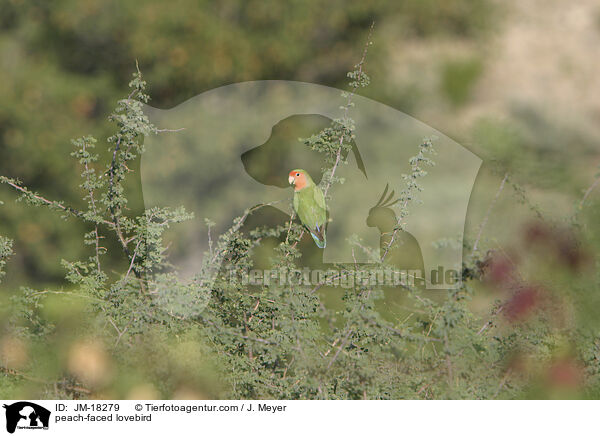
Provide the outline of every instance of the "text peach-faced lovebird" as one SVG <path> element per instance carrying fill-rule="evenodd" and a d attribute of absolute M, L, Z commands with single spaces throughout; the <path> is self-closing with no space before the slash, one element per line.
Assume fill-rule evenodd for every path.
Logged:
<path fill-rule="evenodd" d="M 293 206 L 295 211 L 303 224 L 309 231 L 316 244 L 320 248 L 324 248 L 326 245 L 325 227 L 326 221 L 326 208 L 324 196 L 322 190 L 315 184 L 310 176 L 305 170 L 299 169 L 295 169 L 289 173 L 288 181 L 294 188 Z"/>

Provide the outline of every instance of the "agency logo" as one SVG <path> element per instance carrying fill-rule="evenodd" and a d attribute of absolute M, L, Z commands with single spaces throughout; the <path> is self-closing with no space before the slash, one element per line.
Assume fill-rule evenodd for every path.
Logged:
<path fill-rule="evenodd" d="M 48 430 L 49 422 L 51 412 L 45 408 L 34 403 L 25 401 L 21 401 L 8 405 L 4 405 L 6 417 L 6 429 L 8 433 L 14 433 L 16 429 L 25 429 L 29 430 L 34 429 L 41 429 Z"/>

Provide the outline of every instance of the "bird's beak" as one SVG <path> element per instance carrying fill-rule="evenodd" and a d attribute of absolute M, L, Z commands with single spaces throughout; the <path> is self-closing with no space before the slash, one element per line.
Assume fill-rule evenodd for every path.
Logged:
<path fill-rule="evenodd" d="M 294 184 L 295 179 L 293 178 L 295 177 L 290 176 L 288 179 L 289 184 Z"/>

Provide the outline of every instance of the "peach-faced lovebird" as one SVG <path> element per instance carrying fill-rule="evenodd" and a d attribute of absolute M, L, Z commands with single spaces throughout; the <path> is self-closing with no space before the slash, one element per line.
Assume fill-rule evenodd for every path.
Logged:
<path fill-rule="evenodd" d="M 293 206 L 303 225 L 307 228 L 318 247 L 323 249 L 326 245 L 325 229 L 326 219 L 326 208 L 324 196 L 321 190 L 313 181 L 310 176 L 305 170 L 299 169 L 295 169 L 289 173 L 288 182 L 294 186 Z"/>

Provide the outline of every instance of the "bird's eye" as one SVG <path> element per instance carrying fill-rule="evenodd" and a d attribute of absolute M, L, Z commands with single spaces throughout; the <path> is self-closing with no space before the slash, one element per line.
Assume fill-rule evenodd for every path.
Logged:
<path fill-rule="evenodd" d="M 300 173 L 296 173 L 296 177 L 299 177 L 300 175 Z"/>

